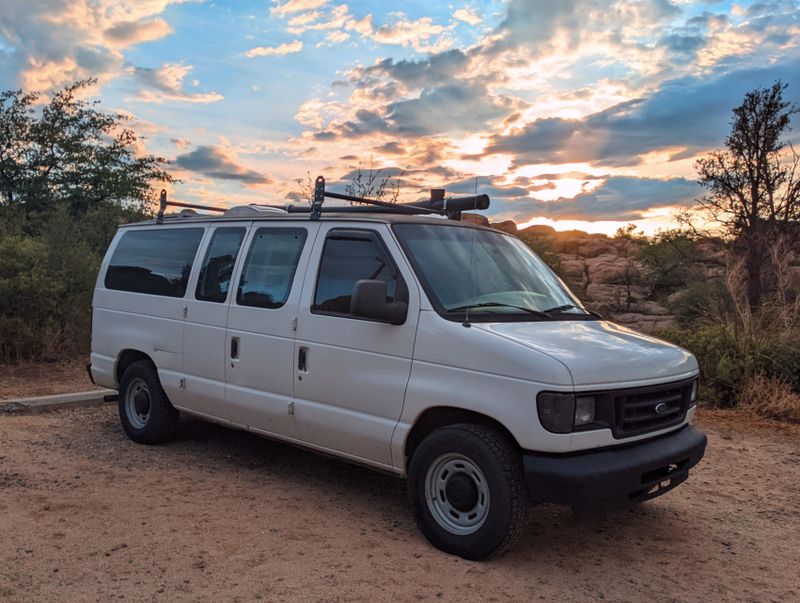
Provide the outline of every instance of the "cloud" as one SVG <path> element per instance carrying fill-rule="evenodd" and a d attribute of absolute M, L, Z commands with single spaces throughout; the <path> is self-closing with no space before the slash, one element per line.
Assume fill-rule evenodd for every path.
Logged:
<path fill-rule="evenodd" d="M 180 64 L 165 64 L 158 68 L 130 67 L 128 72 L 139 87 L 136 99 L 145 102 L 159 103 L 165 100 L 198 103 L 210 103 L 222 100 L 224 96 L 215 92 L 201 92 L 193 93 L 183 90 L 183 81 L 192 68 L 190 65 Z"/>
<path fill-rule="evenodd" d="M 173 31 L 170 25 L 164 20 L 159 18 L 139 21 L 122 21 L 116 23 L 104 31 L 104 36 L 111 46 L 126 47 L 140 43 L 159 39 L 169 34 Z"/>
<path fill-rule="evenodd" d="M 391 141 L 374 148 L 375 151 L 380 153 L 394 155 L 400 155 L 405 154 L 406 151 L 402 144 L 396 141 Z"/>
<path fill-rule="evenodd" d="M 274 182 L 269 177 L 254 170 L 246 168 L 237 162 L 235 156 L 227 149 L 217 146 L 198 146 L 194 151 L 176 156 L 175 164 L 184 169 L 200 173 L 210 178 L 237 181 L 246 186 L 266 185 Z"/>
<path fill-rule="evenodd" d="M 490 95 L 483 83 L 475 81 L 462 81 L 456 80 L 435 88 L 424 89 L 419 97 L 390 103 L 387 107 L 387 119 L 398 133 L 412 135 L 430 135 L 442 133 L 466 133 L 482 129 L 489 122 L 500 118 L 510 111 L 510 101 L 503 97 Z"/>
<path fill-rule="evenodd" d="M 528 197 L 528 188 L 514 185 L 506 186 L 497 183 L 497 178 L 492 176 L 482 176 L 476 178 L 474 177 L 448 183 L 445 186 L 447 193 L 462 196 L 474 195 L 477 187 L 477 194 L 488 194 L 492 200 L 497 199 L 519 199 Z"/>
<path fill-rule="evenodd" d="M 270 13 L 279 17 L 284 17 L 291 14 L 318 8 L 326 4 L 328 0 L 286 0 L 284 3 L 279 0 L 273 0 L 275 6 L 270 9 Z"/>
<path fill-rule="evenodd" d="M 530 199 L 508 203 L 503 206 L 503 210 L 513 212 L 516 219 L 523 221 L 528 220 L 532 217 L 545 217 L 556 219 L 597 221 L 601 220 L 628 221 L 643 219 L 647 211 L 653 208 L 681 206 L 692 206 L 700 193 L 700 188 L 696 183 L 683 178 L 657 179 L 622 176 L 613 176 L 591 191 L 581 193 L 570 199 L 561 198 L 555 201 L 542 201 Z"/>
<path fill-rule="evenodd" d="M 446 28 L 441 25 L 434 24 L 432 18 L 424 17 L 411 21 L 402 13 L 397 13 L 397 18 L 392 24 L 386 24 L 375 30 L 372 36 L 372 40 L 377 43 L 395 45 L 406 47 L 411 46 L 416 52 L 434 52 L 443 50 L 452 44 L 451 40 L 441 35 L 446 32 Z M 428 42 L 434 37 L 439 37 L 434 44 Z"/>
<path fill-rule="evenodd" d="M 79 79 L 96 77 L 100 85 L 125 73 L 125 61 L 122 51 L 133 45 L 157 39 L 171 32 L 171 26 L 159 16 L 168 5 L 184 0 L 151 0 L 133 3 L 116 0 L 50 0 L 46 2 L 31 2 L 27 0 L 3 0 L 0 15 L 0 84 L 4 87 L 20 87 L 32 91 L 47 92 Z"/>
<path fill-rule="evenodd" d="M 460 8 L 453 12 L 453 16 L 454 18 L 470 25 L 475 26 L 481 23 L 482 21 L 481 17 L 477 16 L 472 9 L 464 8 Z"/>
<path fill-rule="evenodd" d="M 357 23 L 355 19 L 350 15 L 348 5 L 342 4 L 324 11 L 315 11 L 298 15 L 289 20 L 288 24 L 287 31 L 295 35 L 301 35 L 308 31 L 316 31 L 354 29 Z"/>
<path fill-rule="evenodd" d="M 539 118 L 507 134 L 492 136 L 483 154 L 488 155 L 501 153 L 514 155 L 515 166 L 544 163 L 586 163 L 608 166 L 632 166 L 641 163 L 641 155 L 660 150 L 672 150 L 677 157 L 684 157 L 721 145 L 729 129 L 731 110 L 746 92 L 759 85 L 766 86 L 778 79 L 791 81 L 800 68 L 800 59 L 777 66 L 734 71 L 712 78 L 687 77 L 667 82 L 649 97 L 624 102 L 580 119 Z M 788 93 L 792 101 L 800 101 L 800 89 L 789 88 Z"/>
<path fill-rule="evenodd" d="M 350 34 L 346 32 L 342 31 L 331 31 L 326 35 L 325 42 L 332 45 L 333 44 L 341 43 L 348 40 L 350 38 Z M 324 44 L 324 42 L 322 42 L 317 45 L 318 47 Z"/>
<path fill-rule="evenodd" d="M 638 2 L 618 2 L 614 0 L 576 0 L 568 2 L 555 2 L 551 0 L 509 0 L 506 16 L 498 28 L 498 32 L 506 36 L 505 42 L 513 46 L 525 47 L 538 54 L 555 46 L 562 50 L 575 48 L 593 32 L 601 32 L 605 35 L 614 30 L 623 27 L 638 29 L 640 34 L 648 29 L 655 28 L 681 14 L 681 9 L 670 0 L 642 0 Z"/>
<path fill-rule="evenodd" d="M 396 61 L 392 58 L 382 59 L 370 67 L 357 69 L 350 72 L 351 82 L 368 86 L 374 85 L 374 76 L 384 75 L 394 79 L 408 86 L 417 87 L 434 86 L 453 79 L 465 70 L 469 62 L 469 57 L 461 49 L 453 49 L 433 54 L 424 59 L 416 60 L 401 59 Z"/>
<path fill-rule="evenodd" d="M 295 40 L 291 42 L 281 44 L 275 47 L 267 47 L 261 46 L 253 48 L 245 52 L 245 56 L 249 58 L 267 56 L 280 56 L 300 52 L 303 48 L 303 42 L 299 40 Z"/>

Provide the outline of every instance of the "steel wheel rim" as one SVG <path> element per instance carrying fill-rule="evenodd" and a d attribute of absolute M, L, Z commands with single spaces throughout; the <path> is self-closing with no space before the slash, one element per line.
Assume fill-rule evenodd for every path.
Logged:
<path fill-rule="evenodd" d="M 151 403 L 150 391 L 145 381 L 140 378 L 134 378 L 128 386 L 125 396 L 125 406 L 127 418 L 133 427 L 137 429 L 141 429 L 145 427 L 148 421 L 150 413 Z"/>
<path fill-rule="evenodd" d="M 458 535 L 468 535 L 477 531 L 487 520 L 490 504 L 490 495 L 487 481 L 479 467 L 471 460 L 465 456 L 457 453 L 447 453 L 437 458 L 429 467 L 425 482 L 425 492 L 427 505 L 435 521 L 448 532 Z M 457 506 L 449 497 L 448 490 L 453 490 L 453 486 L 460 486 L 462 493 L 465 487 L 469 490 L 467 498 L 475 498 L 475 505 L 467 504 L 467 509 L 463 503 Z M 452 480 L 458 480 L 457 484 Z"/>

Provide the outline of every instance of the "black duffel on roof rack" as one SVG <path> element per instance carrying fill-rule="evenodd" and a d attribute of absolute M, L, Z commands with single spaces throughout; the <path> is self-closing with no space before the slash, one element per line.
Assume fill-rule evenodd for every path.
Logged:
<path fill-rule="evenodd" d="M 318 220 L 323 212 L 350 213 L 381 213 L 415 215 L 433 214 L 446 216 L 450 219 L 459 220 L 463 211 L 488 209 L 491 200 L 486 194 L 455 198 L 445 198 L 445 189 L 432 189 L 430 199 L 411 204 L 389 202 L 326 191 L 324 177 L 318 176 L 315 182 L 314 196 L 311 205 L 260 205 L 255 207 L 293 213 L 308 213 L 311 220 Z M 156 222 L 163 223 L 165 209 L 170 206 L 225 213 L 232 209 L 173 201 L 168 201 L 166 190 L 161 190 L 160 204 Z M 355 202 L 363 205 L 322 207 L 326 198 Z"/>

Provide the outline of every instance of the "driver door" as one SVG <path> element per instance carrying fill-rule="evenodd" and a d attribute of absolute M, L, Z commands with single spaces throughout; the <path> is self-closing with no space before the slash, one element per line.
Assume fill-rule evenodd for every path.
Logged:
<path fill-rule="evenodd" d="M 368 228 L 344 228 L 328 223 L 322 226 L 316 243 L 299 307 L 297 337 L 295 345 L 295 419 L 299 437 L 309 444 L 373 464 L 391 466 L 390 438 L 402 412 L 405 389 L 409 379 L 420 304 L 418 288 L 387 225 L 375 225 Z M 356 282 L 363 279 L 376 279 L 386 281 L 388 298 L 409 302 L 404 324 L 394 325 L 352 316 L 349 312 L 351 295 Z"/>

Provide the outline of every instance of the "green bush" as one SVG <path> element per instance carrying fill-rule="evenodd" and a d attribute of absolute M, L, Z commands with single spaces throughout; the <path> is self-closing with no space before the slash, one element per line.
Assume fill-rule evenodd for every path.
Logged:
<path fill-rule="evenodd" d="M 726 315 L 732 310 L 730 296 L 721 282 L 715 281 L 702 280 L 689 283 L 685 289 L 676 292 L 668 297 L 665 305 L 681 326 L 690 326 L 701 321 L 714 321 L 717 317 Z"/>
<path fill-rule="evenodd" d="M 661 334 L 667 339 L 689 350 L 697 357 L 701 371 L 701 400 L 709 405 L 723 407 L 736 406 L 738 396 L 753 379 L 759 376 L 784 382 L 796 392 L 800 392 L 800 330 L 795 325 L 782 328 L 751 325 L 747 328 L 736 328 L 728 323 L 718 322 L 671 329 Z"/>
<path fill-rule="evenodd" d="M 7 226 L 0 234 L 0 361 L 18 361 L 36 359 L 56 359 L 72 354 L 85 352 L 88 348 L 91 317 L 91 297 L 102 253 L 91 250 L 85 240 L 84 225 L 69 216 L 65 208 L 60 208 L 44 223 L 41 234 L 35 237 L 19 234 Z"/>

